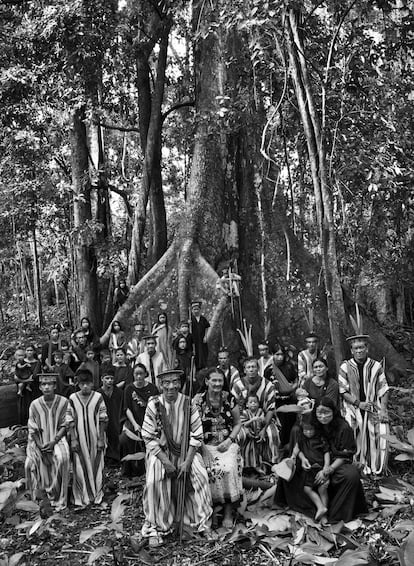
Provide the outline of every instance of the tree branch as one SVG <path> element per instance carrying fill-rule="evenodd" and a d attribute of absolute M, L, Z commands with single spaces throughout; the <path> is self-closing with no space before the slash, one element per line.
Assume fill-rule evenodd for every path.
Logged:
<path fill-rule="evenodd" d="M 174 105 L 165 112 L 162 115 L 162 122 L 164 122 L 167 117 L 173 112 L 184 107 L 194 107 L 195 105 L 195 101 L 193 100 L 189 101 L 180 103 Z"/>
<path fill-rule="evenodd" d="M 127 211 L 129 218 L 132 222 L 133 216 L 133 209 L 128 199 L 128 196 L 126 192 L 112 185 L 108 185 L 108 189 L 113 192 L 121 196 L 124 201 Z"/>
<path fill-rule="evenodd" d="M 125 132 L 139 132 L 140 131 L 138 127 L 132 127 L 118 125 L 114 124 L 110 124 L 103 122 L 97 122 L 98 125 L 106 129 L 113 130 L 115 130 Z"/>

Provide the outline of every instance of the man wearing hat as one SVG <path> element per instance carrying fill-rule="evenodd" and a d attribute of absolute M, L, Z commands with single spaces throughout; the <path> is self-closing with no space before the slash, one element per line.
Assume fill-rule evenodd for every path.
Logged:
<path fill-rule="evenodd" d="M 339 391 L 343 400 L 343 412 L 345 418 L 354 431 L 357 444 L 356 458 L 362 465 L 365 473 L 380 474 L 386 466 L 388 452 L 386 439 L 382 436 L 388 433 L 388 415 L 387 408 L 389 389 L 382 365 L 377 361 L 368 357 L 368 348 L 369 336 L 362 332 L 362 321 L 357 307 L 357 321 L 351 318 L 356 334 L 346 339 L 350 343 L 352 358 L 342 363 L 338 375 Z"/>
<path fill-rule="evenodd" d="M 68 403 L 66 398 L 55 394 L 56 380 L 56 374 L 39 374 L 39 386 L 42 396 L 32 402 L 29 409 L 27 454 L 25 464 L 25 470 L 27 486 L 31 493 L 32 499 L 36 499 L 36 492 L 44 490 L 54 509 L 59 512 L 67 507 L 67 497 L 69 478 L 70 455 L 66 435 L 65 420 Z"/>
<path fill-rule="evenodd" d="M 197 370 L 207 367 L 208 359 L 208 348 L 206 331 L 210 326 L 208 321 L 201 313 L 201 301 L 197 300 L 191 302 L 191 332 L 193 339 L 195 350 L 195 364 Z"/>
<path fill-rule="evenodd" d="M 303 383 L 308 379 L 313 377 L 313 363 L 320 354 L 319 344 L 319 340 L 317 335 L 312 331 L 307 334 L 305 339 L 306 349 L 299 352 L 298 357 L 298 369 L 299 387 L 302 387 Z"/>
<path fill-rule="evenodd" d="M 167 365 L 162 352 L 156 350 L 157 341 L 157 337 L 151 334 L 143 337 L 145 344 L 145 352 L 137 356 L 136 361 L 138 363 L 142 363 L 146 368 L 148 372 L 148 380 L 152 383 L 157 386 L 157 376 L 167 369 Z"/>
<path fill-rule="evenodd" d="M 174 523 L 182 521 L 187 526 L 209 536 L 212 507 L 208 475 L 199 450 L 203 439 L 202 423 L 197 408 L 191 404 L 190 399 L 179 392 L 181 385 L 181 370 L 169 370 L 158 375 L 161 390 L 161 394 L 149 400 L 146 411 L 141 434 L 146 446 L 146 483 L 143 496 L 143 507 L 145 519 L 142 529 L 142 536 L 149 538 L 149 547 L 156 547 L 162 544 L 164 536 L 172 532 Z M 182 501 L 177 495 L 183 486 L 179 484 L 186 481 Z M 188 449 L 183 449 L 188 442 Z"/>

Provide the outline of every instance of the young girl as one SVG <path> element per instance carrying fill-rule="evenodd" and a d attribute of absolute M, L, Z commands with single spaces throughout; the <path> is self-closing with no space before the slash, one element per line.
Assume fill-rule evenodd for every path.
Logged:
<path fill-rule="evenodd" d="M 56 393 L 63 396 L 67 398 L 75 391 L 74 378 L 74 373 L 71 369 L 68 363 L 64 361 L 64 356 L 68 356 L 59 350 L 52 353 L 52 358 L 54 362 L 51 368 L 52 373 L 57 374 L 56 385 Z"/>
<path fill-rule="evenodd" d="M 264 424 L 265 416 L 263 409 L 260 408 L 259 404 L 259 400 L 257 396 L 253 394 L 249 394 L 246 401 L 246 407 L 241 414 L 241 422 L 247 438 L 246 447 L 251 444 L 255 444 L 255 449 L 251 451 L 256 455 L 256 460 L 254 468 L 261 475 L 265 473 L 262 467 L 262 451 L 260 450 L 259 437 L 259 433 Z"/>
<path fill-rule="evenodd" d="M 328 443 L 320 436 L 316 435 L 315 427 L 309 417 L 303 416 L 301 426 L 296 445 L 293 451 L 292 457 L 294 458 L 297 454 L 301 462 L 302 467 L 305 471 L 305 480 L 304 491 L 316 507 L 316 511 L 315 520 L 320 520 L 323 525 L 327 522 L 328 500 L 328 481 L 319 484 L 316 480 L 317 473 L 323 470 L 328 470 L 330 463 L 330 456 Z"/>
<path fill-rule="evenodd" d="M 115 353 L 116 360 L 114 364 L 114 372 L 115 384 L 117 388 L 124 390 L 126 386 L 133 382 L 133 372 L 131 367 L 128 362 L 124 348 L 118 348 Z"/>

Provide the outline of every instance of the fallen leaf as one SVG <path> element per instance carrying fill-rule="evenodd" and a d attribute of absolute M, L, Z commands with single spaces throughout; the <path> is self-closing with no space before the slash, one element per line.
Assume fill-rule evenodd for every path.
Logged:
<path fill-rule="evenodd" d="M 338 560 L 335 564 L 335 566 L 356 566 L 369 564 L 369 555 L 368 550 L 361 550 L 357 551 L 351 550 L 346 550 L 343 554 Z"/>
<path fill-rule="evenodd" d="M 80 532 L 79 537 L 79 543 L 82 544 L 96 534 L 100 533 L 101 532 L 106 529 L 105 525 L 100 525 L 91 529 L 86 529 Z"/>
<path fill-rule="evenodd" d="M 39 505 L 35 502 L 24 498 L 19 500 L 15 503 L 15 508 L 18 510 L 29 512 L 39 512 Z"/>
<path fill-rule="evenodd" d="M 23 557 L 24 557 L 25 553 L 21 552 L 11 555 L 10 555 L 8 566 L 17 566 Z"/>
<path fill-rule="evenodd" d="M 414 566 L 414 531 L 411 531 L 411 532 L 408 536 L 404 544 L 403 554 L 405 563 L 405 566 Z"/>
<path fill-rule="evenodd" d="M 116 497 L 112 503 L 111 512 L 111 518 L 114 523 L 116 523 L 120 521 L 125 511 L 125 506 L 123 503 L 130 500 L 130 495 L 126 494 L 121 494 Z"/>
<path fill-rule="evenodd" d="M 356 530 L 360 528 L 363 524 L 362 520 L 360 519 L 355 519 L 357 520 L 350 521 L 344 524 L 344 528 L 345 526 L 351 532 Z"/>
<path fill-rule="evenodd" d="M 122 461 L 139 461 L 145 459 L 145 453 L 143 452 L 137 452 L 137 453 L 125 455 L 121 460 Z"/>
<path fill-rule="evenodd" d="M 95 549 L 89 557 L 87 564 L 92 564 L 99 558 L 103 556 L 106 556 L 111 550 L 111 548 L 107 546 L 102 546 L 104 547 L 99 547 Z"/>

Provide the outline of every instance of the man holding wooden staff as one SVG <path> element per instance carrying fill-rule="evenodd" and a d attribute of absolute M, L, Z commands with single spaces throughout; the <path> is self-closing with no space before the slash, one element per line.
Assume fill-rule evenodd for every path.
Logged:
<path fill-rule="evenodd" d="M 338 375 L 339 391 L 343 400 L 343 413 L 345 418 L 354 431 L 357 444 L 357 452 L 355 458 L 361 465 L 365 474 L 380 474 L 386 467 L 388 454 L 387 441 L 384 437 L 388 432 L 388 415 L 387 408 L 389 389 L 383 367 L 379 362 L 368 357 L 368 348 L 369 336 L 363 333 L 362 326 L 362 321 L 357 305 L 356 312 L 356 321 L 351 317 L 356 334 L 346 339 L 350 342 L 352 358 L 342 363 Z"/>
<path fill-rule="evenodd" d="M 203 431 L 199 412 L 191 403 L 189 398 L 179 392 L 181 385 L 180 379 L 182 372 L 178 370 L 169 370 L 157 375 L 161 390 L 161 394 L 149 400 L 146 411 L 141 434 L 146 446 L 146 483 L 143 496 L 143 506 L 145 521 L 142 530 L 142 535 L 149 538 L 149 546 L 154 548 L 162 544 L 164 536 L 172 532 L 175 525 L 183 524 L 209 537 L 212 508 L 208 476 L 199 450 L 203 439 Z"/>

